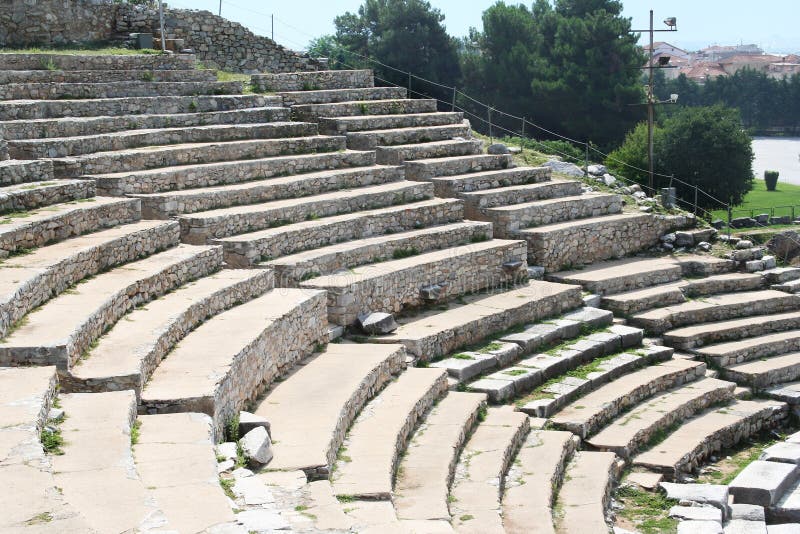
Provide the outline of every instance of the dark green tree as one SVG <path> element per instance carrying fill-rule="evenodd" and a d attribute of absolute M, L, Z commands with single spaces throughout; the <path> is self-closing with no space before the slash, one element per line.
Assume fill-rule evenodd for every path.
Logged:
<path fill-rule="evenodd" d="M 483 13 L 483 32 L 473 31 L 469 43 L 481 53 L 468 55 L 463 61 L 464 81 L 467 90 L 498 108 L 529 117 L 547 128 L 581 140 L 589 140 L 606 147 L 620 141 L 624 135 L 642 116 L 643 109 L 630 105 L 642 102 L 643 93 L 640 81 L 640 68 L 646 59 L 636 44 L 637 37 L 630 34 L 630 20 L 621 16 L 622 4 L 612 0 L 557 0 L 552 4 L 546 0 L 537 0 L 530 9 L 520 5 L 512 6 L 500 1 Z"/>
<path fill-rule="evenodd" d="M 673 176 L 689 185 L 674 182 L 679 197 L 691 204 L 694 200 L 694 186 L 721 201 L 739 204 L 752 186 L 753 179 L 751 138 L 743 128 L 741 117 L 737 110 L 718 105 L 711 107 L 687 107 L 680 109 L 657 125 L 654 135 L 654 169 L 656 173 Z M 612 172 L 644 184 L 647 180 L 647 128 L 645 124 L 639 124 L 626 138 L 622 146 L 609 155 L 605 163 Z M 700 206 L 706 209 L 721 209 L 721 204 L 701 193 L 698 198 Z M 656 178 L 655 187 L 668 186 L 669 178 Z"/>
<path fill-rule="evenodd" d="M 444 15 L 425 0 L 366 0 L 356 13 L 348 12 L 335 18 L 337 44 L 356 55 L 374 58 L 384 64 L 438 83 L 453 84 L 459 79 L 460 71 L 457 50 L 458 42 L 448 35 L 443 24 Z M 374 63 L 373 67 L 379 77 L 400 85 L 407 85 L 407 77 L 391 69 Z M 353 61 L 358 60 L 358 56 L 353 55 Z M 419 88 L 427 90 L 428 86 Z"/>

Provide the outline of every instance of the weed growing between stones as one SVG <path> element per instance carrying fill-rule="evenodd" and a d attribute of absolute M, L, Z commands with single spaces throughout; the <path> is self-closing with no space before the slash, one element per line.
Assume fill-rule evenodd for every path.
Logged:
<path fill-rule="evenodd" d="M 59 428 L 46 428 L 41 433 L 40 440 L 46 453 L 54 455 L 63 455 L 64 452 L 61 447 L 65 444 Z"/>
<path fill-rule="evenodd" d="M 661 492 L 649 492 L 629 485 L 620 487 L 616 496 L 623 506 L 618 512 L 619 516 L 633 523 L 637 531 L 643 534 L 663 534 L 676 532 L 678 520 L 668 517 L 669 509 L 678 502 L 668 498 Z"/>

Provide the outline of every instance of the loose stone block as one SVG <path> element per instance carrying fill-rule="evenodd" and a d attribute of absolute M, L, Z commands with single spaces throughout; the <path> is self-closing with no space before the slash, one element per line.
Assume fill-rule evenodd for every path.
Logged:
<path fill-rule="evenodd" d="M 749 464 L 729 485 L 730 494 L 734 496 L 737 503 L 752 504 L 763 506 L 769 506 L 776 503 L 778 499 L 797 477 L 797 466 L 793 464 L 758 460 Z"/>

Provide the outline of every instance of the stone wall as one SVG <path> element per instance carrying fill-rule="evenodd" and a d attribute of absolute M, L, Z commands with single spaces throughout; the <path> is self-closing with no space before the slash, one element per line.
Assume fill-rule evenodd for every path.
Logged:
<path fill-rule="evenodd" d="M 193 49 L 200 61 L 211 67 L 228 71 L 253 73 L 262 72 L 285 72 L 319 70 L 324 70 L 327 66 L 307 55 L 288 50 L 268 38 L 256 35 L 240 24 L 215 15 L 208 11 L 173 9 L 165 9 L 165 27 L 168 38 L 184 39 L 184 47 Z M 155 34 L 159 27 L 158 10 L 137 6 L 122 5 L 116 13 L 116 28 L 119 33 L 147 32 Z"/>
<path fill-rule="evenodd" d="M 0 46 L 56 45 L 92 41 L 100 41 L 109 39 L 113 32 L 116 7 L 108 0 L 0 0 Z"/>

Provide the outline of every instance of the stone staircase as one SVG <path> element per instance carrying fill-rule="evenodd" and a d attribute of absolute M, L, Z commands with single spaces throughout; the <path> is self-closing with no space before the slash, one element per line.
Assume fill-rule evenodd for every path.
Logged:
<path fill-rule="evenodd" d="M 548 168 L 516 167 L 509 155 L 487 155 L 460 113 L 438 111 L 435 100 L 409 100 L 403 88 L 375 87 L 369 70 L 253 75 L 254 95 L 195 66 L 192 56 L 108 56 L 0 54 L 0 132 L 13 159 L 0 162 L 0 252 L 0 337 L 0 471 L 16 489 L 0 499 L 0 530 L 33 527 L 61 532 L 150 531 L 264 532 L 272 530 L 382 532 L 604 532 L 613 486 L 626 464 L 680 478 L 715 452 L 759 430 L 779 425 L 789 410 L 781 400 L 743 400 L 741 386 L 791 388 L 797 301 L 786 285 L 800 278 L 791 271 L 733 273 L 733 263 L 704 257 L 610 260 L 650 247 L 686 218 L 631 212 L 619 195 L 590 191 L 579 181 L 552 176 Z M 245 417 L 265 420 L 273 459 L 265 465 L 248 463 L 232 440 L 251 429 Z M 381 335 L 358 331 L 362 313 L 394 313 L 397 329 Z M 768 380 L 739 366 L 776 360 Z M 528 264 L 546 268 L 549 281 L 529 280 Z M 599 295 L 598 307 L 584 306 L 584 290 Z"/>

